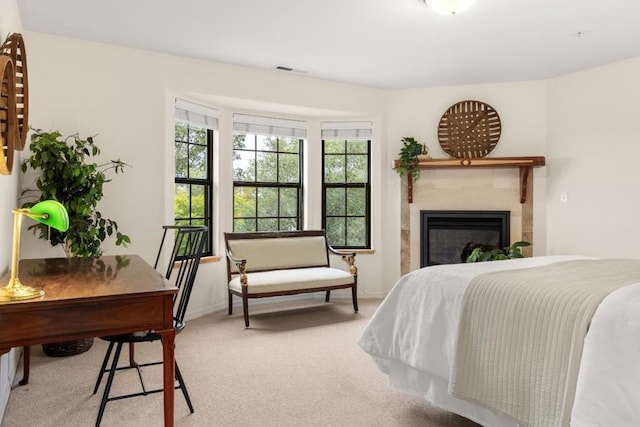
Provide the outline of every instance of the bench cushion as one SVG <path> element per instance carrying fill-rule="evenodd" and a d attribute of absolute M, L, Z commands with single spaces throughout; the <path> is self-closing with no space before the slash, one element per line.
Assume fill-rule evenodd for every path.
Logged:
<path fill-rule="evenodd" d="M 259 270 L 274 270 L 286 268 L 312 267 L 319 266 L 328 266 L 327 248 L 324 236 L 307 236 L 303 237 L 272 238 L 256 239 L 245 239 L 231 240 L 227 242 L 228 246 L 234 257 L 247 260 L 247 272 Z M 231 272 L 238 273 L 237 265 L 231 264 Z"/>
<path fill-rule="evenodd" d="M 260 272 L 250 273 L 247 274 L 248 292 L 250 294 L 299 290 L 350 284 L 354 283 L 354 277 L 349 273 L 341 269 L 326 267 L 316 267 L 312 268 L 301 268 Z M 242 293 L 240 278 L 236 277 L 229 282 L 229 289 Z"/>

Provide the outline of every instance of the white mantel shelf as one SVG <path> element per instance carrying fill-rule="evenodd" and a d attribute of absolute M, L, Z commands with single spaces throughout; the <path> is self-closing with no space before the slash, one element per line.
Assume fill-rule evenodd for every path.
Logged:
<path fill-rule="evenodd" d="M 459 158 L 437 159 L 423 159 L 419 160 L 419 166 L 421 169 L 444 168 L 503 168 L 516 167 L 520 168 L 520 203 L 526 203 L 526 198 L 527 182 L 531 167 L 538 167 L 545 166 L 545 156 L 529 156 L 527 157 L 512 157 L 490 158 Z M 413 180 L 411 174 L 408 174 L 408 202 L 412 204 L 413 194 Z M 399 165 L 399 160 L 393 160 L 392 166 L 395 170 Z"/>

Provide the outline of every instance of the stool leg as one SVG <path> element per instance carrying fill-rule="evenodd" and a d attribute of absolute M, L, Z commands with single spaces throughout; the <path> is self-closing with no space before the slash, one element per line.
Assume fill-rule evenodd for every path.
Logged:
<path fill-rule="evenodd" d="M 100 370 L 94 389 L 93 394 L 96 394 L 101 382 L 106 369 L 106 366 L 110 357 L 114 344 L 114 342 L 110 342 L 109 346 L 106 353 L 102 364 Z"/>

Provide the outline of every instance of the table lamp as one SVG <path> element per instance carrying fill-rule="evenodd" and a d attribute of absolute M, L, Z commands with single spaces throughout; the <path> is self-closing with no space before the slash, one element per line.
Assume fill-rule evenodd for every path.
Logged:
<path fill-rule="evenodd" d="M 37 221 L 63 232 L 67 230 L 69 226 L 69 221 L 68 214 L 64 206 L 56 200 L 46 200 L 40 202 L 29 208 L 25 208 L 12 210 L 14 216 L 13 249 L 10 279 L 8 283 L 4 288 L 0 288 L 0 301 L 8 301 L 29 299 L 44 296 L 44 290 L 22 285 L 18 277 L 18 266 L 20 247 L 22 216 L 27 216 Z"/>

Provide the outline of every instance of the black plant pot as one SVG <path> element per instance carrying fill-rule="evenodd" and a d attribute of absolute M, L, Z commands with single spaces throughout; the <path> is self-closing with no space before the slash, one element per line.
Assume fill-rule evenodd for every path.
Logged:
<path fill-rule="evenodd" d="M 54 357 L 62 357 L 75 355 L 83 353 L 89 350 L 92 346 L 94 342 L 94 338 L 89 338 L 77 340 L 60 342 L 54 343 L 42 344 L 42 349 L 47 356 Z"/>

